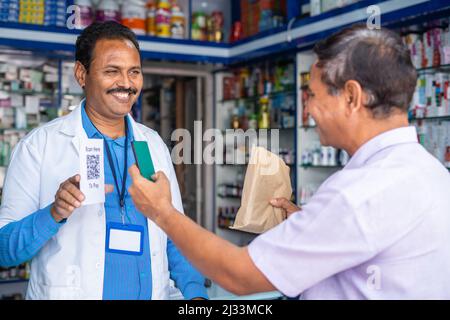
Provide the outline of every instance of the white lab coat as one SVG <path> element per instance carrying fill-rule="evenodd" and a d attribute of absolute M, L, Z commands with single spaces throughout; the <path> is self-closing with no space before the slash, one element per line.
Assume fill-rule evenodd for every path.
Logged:
<path fill-rule="evenodd" d="M 81 103 L 71 114 L 54 120 L 35 130 L 22 139 L 12 153 L 11 162 L 6 174 L 0 214 L 0 228 L 11 222 L 17 221 L 54 202 L 55 195 L 61 183 L 79 172 L 79 147 L 80 139 L 87 136 L 82 126 Z M 104 204 L 96 204 L 77 208 L 54 237 L 50 239 L 32 260 L 30 278 L 26 299 L 102 299 L 104 275 L 106 222 Z M 148 231 L 150 243 L 152 282 L 152 299 L 169 299 L 169 278 L 168 261 L 166 252 L 167 236 L 155 223 L 148 219 Z M 183 212 L 180 192 L 168 149 L 160 137 L 155 131 L 135 122 L 129 115 L 132 126 L 134 138 L 148 143 L 156 171 L 162 170 L 170 180 L 173 204 L 179 211 Z"/>

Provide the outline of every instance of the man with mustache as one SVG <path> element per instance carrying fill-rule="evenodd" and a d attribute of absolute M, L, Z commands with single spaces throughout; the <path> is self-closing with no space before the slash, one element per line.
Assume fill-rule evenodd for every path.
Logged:
<path fill-rule="evenodd" d="M 141 91 L 143 83 L 139 45 L 132 31 L 116 22 L 93 23 L 85 29 L 76 41 L 76 60 L 74 74 L 86 97 L 72 113 L 34 130 L 20 142 L 14 151 L 5 181 L 0 217 L 0 266 L 13 266 L 32 259 L 30 280 L 26 298 L 34 299 L 169 299 L 171 277 L 186 299 L 207 298 L 203 276 L 189 264 L 165 233 L 136 209 L 127 191 L 132 182 L 126 171 L 135 161 L 131 145 L 131 141 L 147 141 L 155 169 L 164 171 L 170 178 L 171 190 L 174 196 L 173 206 L 182 211 L 181 198 L 169 151 L 156 132 L 134 121 L 129 114 Z M 79 189 L 80 178 L 79 151 L 81 142 L 85 139 L 104 139 L 104 158 L 106 194 L 105 203 L 84 205 L 85 196 Z M 113 231 L 125 234 L 130 226 L 140 234 L 141 244 L 139 252 L 126 249 L 113 251 L 109 241 Z M 120 238 L 123 243 L 129 238 Z"/>

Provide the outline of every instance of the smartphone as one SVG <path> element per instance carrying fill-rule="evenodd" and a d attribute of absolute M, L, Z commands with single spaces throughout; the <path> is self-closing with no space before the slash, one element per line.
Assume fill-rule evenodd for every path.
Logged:
<path fill-rule="evenodd" d="M 139 169 L 142 176 L 151 181 L 153 181 L 152 177 L 155 173 L 154 167 L 150 152 L 146 141 L 132 141 L 132 147 L 137 166 Z"/>

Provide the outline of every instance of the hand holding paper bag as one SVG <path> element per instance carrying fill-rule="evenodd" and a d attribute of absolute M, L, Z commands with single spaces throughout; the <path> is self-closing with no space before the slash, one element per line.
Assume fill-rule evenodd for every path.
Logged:
<path fill-rule="evenodd" d="M 242 200 L 241 206 L 237 214 L 235 222 L 232 228 L 238 230 L 254 233 L 262 233 L 272 228 L 282 222 L 286 217 L 285 211 L 280 208 L 276 208 L 270 205 L 270 201 L 274 198 L 290 198 L 292 193 L 291 181 L 289 174 L 290 169 L 278 156 L 261 147 L 253 147 L 251 151 L 251 155 L 244 182 Z"/>

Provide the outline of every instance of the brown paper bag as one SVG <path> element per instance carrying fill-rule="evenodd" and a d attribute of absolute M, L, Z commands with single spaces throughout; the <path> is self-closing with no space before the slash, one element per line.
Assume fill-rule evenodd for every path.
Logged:
<path fill-rule="evenodd" d="M 249 164 L 247 169 L 244 182 L 241 206 L 237 214 L 234 224 L 231 228 L 234 229 L 258 234 L 267 231 L 282 222 L 286 217 L 282 209 L 275 208 L 268 203 L 272 198 L 283 197 L 290 199 L 292 192 L 291 182 L 289 174 L 290 169 L 283 160 L 273 153 L 261 147 L 253 147 L 251 153 Z"/>

